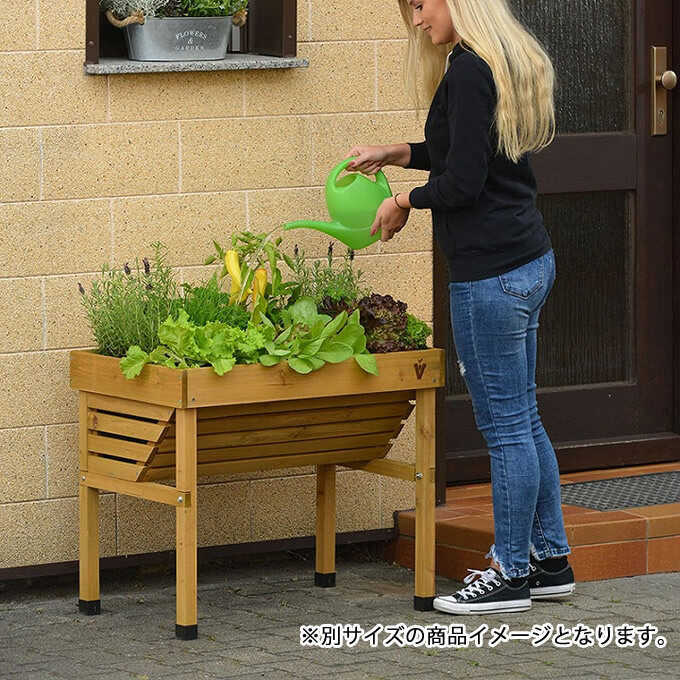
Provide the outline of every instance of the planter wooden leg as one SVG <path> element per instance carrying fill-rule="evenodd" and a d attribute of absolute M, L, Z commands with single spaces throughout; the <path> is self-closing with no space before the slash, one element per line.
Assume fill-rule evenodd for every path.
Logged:
<path fill-rule="evenodd" d="M 88 451 L 88 392 L 79 391 L 79 456 L 81 475 L 79 490 L 79 522 L 80 526 L 79 541 L 79 611 L 88 615 L 100 614 L 99 547 L 99 490 L 82 485 L 82 478 L 87 471 Z"/>
<path fill-rule="evenodd" d="M 79 543 L 79 612 L 89 615 L 100 614 L 99 549 L 99 490 L 81 485 L 79 491 L 80 534 Z"/>
<path fill-rule="evenodd" d="M 336 472 L 334 464 L 317 465 L 316 528 L 316 560 L 315 585 L 322 587 L 334 587 L 336 583 L 335 559 L 336 521 Z"/>
<path fill-rule="evenodd" d="M 197 409 L 176 409 L 176 487 L 190 492 L 190 497 L 176 508 L 176 637 L 185 640 L 197 639 L 197 497 L 196 493 L 197 481 Z"/>
<path fill-rule="evenodd" d="M 432 611 L 435 591 L 435 420 L 435 389 L 425 389 L 416 391 L 416 511 L 415 544 L 415 585 L 414 608 L 419 611 Z"/>

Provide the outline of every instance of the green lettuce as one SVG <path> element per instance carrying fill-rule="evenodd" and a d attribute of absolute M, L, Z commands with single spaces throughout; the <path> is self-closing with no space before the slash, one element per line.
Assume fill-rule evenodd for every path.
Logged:
<path fill-rule="evenodd" d="M 366 372 L 377 375 L 378 371 L 375 357 L 366 351 L 366 336 L 359 320 L 359 309 L 349 316 L 344 310 L 334 318 L 318 313 L 314 300 L 310 297 L 303 297 L 281 313 L 286 327 L 278 336 L 265 342 L 266 352 L 260 355 L 259 362 L 266 366 L 273 366 L 285 358 L 292 370 L 304 374 L 317 370 L 327 363 L 339 363 L 353 357 L 359 367 Z"/>
<path fill-rule="evenodd" d="M 129 380 L 139 375 L 146 364 L 155 364 L 180 369 L 210 365 L 219 376 L 231 371 L 234 365 L 260 363 L 265 366 L 274 366 L 284 358 L 292 370 L 304 374 L 320 369 L 327 363 L 339 363 L 353 357 L 360 368 L 370 374 L 378 375 L 376 358 L 366 350 L 366 336 L 360 322 L 359 309 L 349 316 L 345 310 L 334 318 L 319 313 L 312 298 L 301 298 L 288 308 L 281 311 L 286 327 L 277 336 L 274 324 L 265 315 L 260 315 L 258 324 L 250 322 L 245 330 L 220 322 L 210 322 L 199 327 L 193 323 L 183 308 L 175 319 L 171 315 L 160 325 L 158 333 L 160 344 L 149 353 L 136 345 L 130 346 L 120 364 L 123 373 Z"/>
<path fill-rule="evenodd" d="M 148 354 L 136 345 L 130 347 L 121 362 L 121 370 L 127 378 L 136 378 L 147 363 L 157 364 L 173 368 L 187 368 L 211 365 L 218 375 L 222 375 L 232 369 L 235 364 L 256 364 L 260 353 L 264 352 L 268 334 L 272 335 L 266 328 L 261 329 L 251 324 L 244 330 L 221 322 L 211 322 L 199 327 L 190 321 L 187 312 L 181 309 L 176 319 L 170 316 L 159 327 L 158 336 L 160 344 Z"/>

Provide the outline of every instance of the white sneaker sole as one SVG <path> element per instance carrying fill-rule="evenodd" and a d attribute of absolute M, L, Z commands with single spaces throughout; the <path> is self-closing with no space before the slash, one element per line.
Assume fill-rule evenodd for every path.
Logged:
<path fill-rule="evenodd" d="M 479 603 L 475 604 L 460 602 L 455 602 L 447 597 L 438 597 L 433 600 L 433 605 L 435 609 L 443 612 L 455 614 L 503 613 L 519 612 L 531 609 L 531 599 L 523 599 L 504 602 L 497 602 Z"/>
<path fill-rule="evenodd" d="M 575 583 L 549 587 L 533 588 L 530 589 L 532 599 L 542 599 L 546 598 L 555 599 L 566 598 L 574 592 L 575 588 Z"/>

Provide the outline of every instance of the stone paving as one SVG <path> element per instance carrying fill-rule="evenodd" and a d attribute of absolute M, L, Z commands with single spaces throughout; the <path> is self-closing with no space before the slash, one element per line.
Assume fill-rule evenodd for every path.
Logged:
<path fill-rule="evenodd" d="M 75 576 L 0 584 L 0 676 L 1 680 L 76 679 L 93 677 L 97 680 L 218 679 L 292 678 L 354 680 L 435 680 L 447 678 L 522 679 L 546 680 L 550 678 L 632 680 L 674 678 L 680 665 L 680 572 L 580 583 L 571 599 L 560 602 L 535 601 L 528 612 L 485 616 L 457 616 L 412 610 L 413 571 L 381 560 L 375 547 L 338 547 L 336 588 L 316 588 L 313 584 L 314 560 L 312 551 L 298 551 L 214 561 L 200 566 L 198 640 L 181 641 L 174 638 L 174 577 L 172 564 L 102 573 L 102 615 L 89 617 L 78 614 Z M 488 625 L 481 646 L 430 648 L 423 645 L 384 645 L 402 623 L 418 639 L 424 626 L 465 625 L 468 634 Z M 613 640 L 607 645 L 557 647 L 554 643 L 561 623 L 567 640 L 573 639 L 577 623 L 605 632 L 625 624 L 639 628 L 648 623 L 657 627 L 648 647 L 640 647 L 638 634 L 632 647 L 618 647 Z M 368 639 L 334 648 L 300 645 L 302 625 L 313 636 L 322 624 L 360 624 L 365 634 L 382 624 L 373 648 Z M 511 633 L 534 630 L 547 640 L 538 646 L 525 639 L 506 639 Z M 453 592 L 463 584 L 437 577 L 437 592 Z M 655 638 L 664 637 L 667 645 L 657 648 Z"/>

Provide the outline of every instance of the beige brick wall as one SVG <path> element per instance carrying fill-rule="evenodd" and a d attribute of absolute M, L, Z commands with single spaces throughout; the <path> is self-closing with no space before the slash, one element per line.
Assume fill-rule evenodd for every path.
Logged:
<path fill-rule="evenodd" d="M 68 350 L 93 345 L 81 311 L 76 282 L 89 283 L 105 262 L 115 266 L 150 253 L 150 242 L 164 240 L 181 280 L 195 280 L 210 271 L 201 265 L 215 238 L 225 244 L 236 229 L 267 230 L 284 221 L 306 217 L 324 219 L 323 183 L 328 172 L 355 143 L 387 143 L 422 139 L 422 127 L 402 90 L 400 76 L 405 34 L 395 0 L 375 0 L 360 7 L 342 0 L 298 0 L 298 53 L 311 61 L 308 69 L 89 77 L 83 74 L 84 0 L 17 0 L 0 6 L 0 226 L 0 568 L 72 560 L 77 558 L 77 400 L 68 383 Z M 314 477 L 311 467 L 201 479 L 199 513 L 201 546 L 311 535 L 314 529 Z M 388 244 L 376 244 L 356 256 L 373 290 L 400 298 L 422 319 L 432 321 L 430 214 L 415 210 L 408 227 Z M 102 496 L 102 555 L 128 554 L 171 548 L 174 540 L 174 513 L 170 508 L 107 493 Z M 392 511 L 414 506 L 412 485 L 358 471 L 338 472 L 338 531 L 353 531 L 392 526 Z M 325 256 L 329 238 L 303 229 L 286 235 L 284 244 L 299 244 L 312 256 Z M 392 168 L 387 171 L 393 189 L 402 191 L 426 180 L 423 173 Z M 414 460 L 413 416 L 389 456 L 404 460 Z"/>

